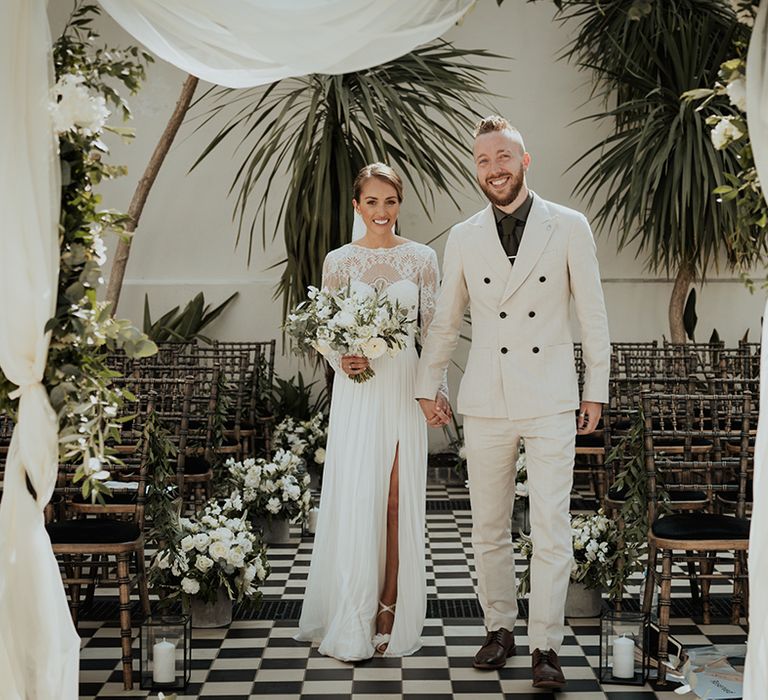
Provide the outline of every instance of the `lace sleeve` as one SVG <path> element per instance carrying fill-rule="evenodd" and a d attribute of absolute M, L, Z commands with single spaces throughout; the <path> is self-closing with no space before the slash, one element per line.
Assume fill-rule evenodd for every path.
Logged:
<path fill-rule="evenodd" d="M 324 261 L 322 273 L 322 287 L 334 290 L 341 288 L 346 281 L 342 281 L 340 267 L 334 256 L 333 251 L 326 256 Z M 341 368 L 341 354 L 332 350 L 324 357 L 336 373 L 340 373 L 345 376 Z"/>
<path fill-rule="evenodd" d="M 419 310 L 421 343 L 422 347 L 426 339 L 435 311 L 439 287 L 439 270 L 436 252 L 430 248 L 426 257 L 420 273 L 420 306 Z M 449 395 L 446 368 L 438 391 L 448 399 Z"/>

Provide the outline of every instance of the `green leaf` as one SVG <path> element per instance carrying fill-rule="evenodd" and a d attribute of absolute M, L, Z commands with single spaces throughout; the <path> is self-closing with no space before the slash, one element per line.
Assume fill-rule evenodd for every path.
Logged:
<path fill-rule="evenodd" d="M 696 290 L 692 288 L 686 301 L 683 316 L 683 322 L 687 337 L 693 342 L 695 341 L 694 333 L 698 318 L 696 314 Z"/>

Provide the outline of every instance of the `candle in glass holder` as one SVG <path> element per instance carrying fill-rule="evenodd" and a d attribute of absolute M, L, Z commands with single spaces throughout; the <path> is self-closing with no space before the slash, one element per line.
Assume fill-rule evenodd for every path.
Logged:
<path fill-rule="evenodd" d="M 163 683 L 174 683 L 176 676 L 176 648 L 174 644 L 163 639 L 153 645 L 153 682 L 158 684 Z"/>
<path fill-rule="evenodd" d="M 309 512 L 307 518 L 307 532 L 314 534 L 316 531 L 317 523 L 319 512 L 319 508 L 312 508 Z"/>
<path fill-rule="evenodd" d="M 612 675 L 617 678 L 628 679 L 634 678 L 635 672 L 635 644 L 633 639 L 622 635 L 615 639 L 613 645 L 613 666 Z"/>

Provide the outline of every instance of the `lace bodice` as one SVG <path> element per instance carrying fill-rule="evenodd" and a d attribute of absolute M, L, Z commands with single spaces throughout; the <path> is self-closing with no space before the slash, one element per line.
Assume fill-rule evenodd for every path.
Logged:
<path fill-rule="evenodd" d="M 322 280 L 322 286 L 337 290 L 349 283 L 366 285 L 386 294 L 412 310 L 412 317 L 418 320 L 422 345 L 427 335 L 434 314 L 439 286 L 439 271 L 436 252 L 427 246 L 413 241 L 409 241 L 390 248 L 367 248 L 354 244 L 347 244 L 329 253 L 324 262 Z M 336 371 L 341 372 L 338 356 L 327 357 Z M 447 398 L 447 381 L 444 377 L 441 390 Z"/>

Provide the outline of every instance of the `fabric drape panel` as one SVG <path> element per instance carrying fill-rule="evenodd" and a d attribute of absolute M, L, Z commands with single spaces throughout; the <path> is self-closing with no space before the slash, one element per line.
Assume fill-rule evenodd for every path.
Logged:
<path fill-rule="evenodd" d="M 0 25 L 0 93 L 4 105 L 0 131 L 0 209 L 3 213 L 0 235 L 0 366 L 8 379 L 19 387 L 18 419 L 6 461 L 3 498 L 0 507 L 0 694 L 4 698 L 68 699 L 77 697 L 79 640 L 71 620 L 57 564 L 44 525 L 43 509 L 52 495 L 57 473 L 58 423 L 42 382 L 49 340 L 43 329 L 55 310 L 59 255 L 57 230 L 60 202 L 59 165 L 48 105 L 52 73 L 51 44 L 45 0 L 6 0 Z M 38 496 L 36 501 L 27 490 L 26 475 Z"/>
<path fill-rule="evenodd" d="M 313 73 L 338 74 L 365 69 L 393 59 L 439 36 L 453 25 L 475 1 L 467 0 L 216 0 L 100 0 L 102 6 L 124 29 L 161 58 L 189 73 L 210 82 L 231 87 L 249 87 L 273 82 L 285 78 Z"/>
<path fill-rule="evenodd" d="M 745 673 L 744 700 L 757 700 L 763 698 L 768 686 L 768 599 L 762 592 L 768 576 L 768 378 L 768 323 L 768 302 L 763 317 L 760 371 L 760 410 L 755 452 L 752 517 L 748 560 L 750 589 L 749 608 L 749 636 Z M 762 0 L 753 30 L 748 53 L 746 77 L 747 85 L 747 117 L 749 133 L 759 180 L 763 185 L 763 195 L 767 195 L 768 181 L 768 0 Z"/>

